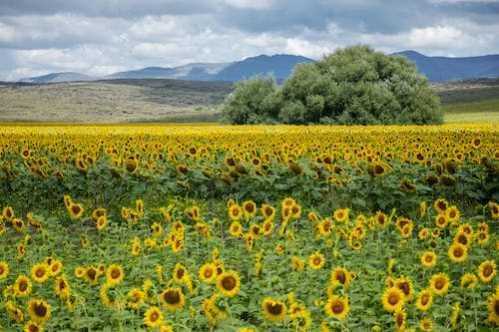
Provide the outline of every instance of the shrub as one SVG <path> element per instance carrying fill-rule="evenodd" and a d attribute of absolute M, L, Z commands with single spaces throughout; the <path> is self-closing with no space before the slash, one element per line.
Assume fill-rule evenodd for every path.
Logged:
<path fill-rule="evenodd" d="M 272 79 L 259 78 L 239 83 L 234 93 L 227 100 L 223 110 L 229 122 L 236 124 L 280 122 L 294 124 L 321 123 L 352 124 L 425 124 L 442 123 L 443 118 L 438 97 L 429 86 L 425 77 L 419 74 L 414 64 L 402 57 L 385 55 L 366 46 L 356 46 L 339 50 L 317 62 L 297 65 L 293 73 L 280 89 Z"/>

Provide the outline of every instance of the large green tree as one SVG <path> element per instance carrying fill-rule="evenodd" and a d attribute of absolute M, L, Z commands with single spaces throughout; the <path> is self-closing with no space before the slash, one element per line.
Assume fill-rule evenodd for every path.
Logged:
<path fill-rule="evenodd" d="M 429 85 L 427 79 L 418 72 L 414 64 L 400 56 L 389 56 L 365 46 L 355 46 L 339 50 L 315 63 L 297 65 L 293 73 L 280 89 L 271 78 L 258 78 L 239 83 L 234 92 L 226 101 L 223 110 L 225 117 L 229 122 L 237 124 L 252 123 L 275 123 L 279 122 L 294 124 L 325 123 L 348 124 L 422 124 L 441 123 L 443 118 L 438 98 Z"/>

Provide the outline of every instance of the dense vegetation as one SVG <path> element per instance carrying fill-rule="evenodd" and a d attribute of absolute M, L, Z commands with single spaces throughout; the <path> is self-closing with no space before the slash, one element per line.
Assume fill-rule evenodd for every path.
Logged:
<path fill-rule="evenodd" d="M 233 331 L 244 332 L 269 331 L 492 331 L 499 323 L 499 290 L 497 286 L 497 267 L 499 204 L 499 130 L 492 125 L 394 126 L 182 126 L 143 125 L 113 126 L 30 126 L 1 125 L 0 144 L 0 331 L 121 331 Z"/>
<path fill-rule="evenodd" d="M 297 65 L 293 73 L 280 89 L 270 78 L 258 78 L 236 84 L 236 91 L 229 96 L 223 109 L 226 119 L 233 124 L 268 123 L 307 124 L 311 123 L 348 124 L 420 124 L 441 123 L 443 120 L 438 98 L 424 77 L 418 73 L 415 66 L 402 57 L 388 56 L 364 46 L 357 46 L 340 50 L 315 63 Z"/>

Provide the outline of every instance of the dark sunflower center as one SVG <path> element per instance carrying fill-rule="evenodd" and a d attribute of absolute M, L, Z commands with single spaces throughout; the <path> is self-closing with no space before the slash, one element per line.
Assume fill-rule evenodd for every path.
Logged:
<path fill-rule="evenodd" d="M 224 278 L 223 278 L 221 283 L 222 283 L 223 288 L 230 291 L 231 290 L 235 288 L 237 283 L 235 278 L 233 276 L 229 276 Z"/>
<path fill-rule="evenodd" d="M 430 255 L 426 255 L 425 260 L 427 263 L 431 263 L 433 261 L 433 257 Z"/>
<path fill-rule="evenodd" d="M 213 270 L 210 268 L 206 268 L 204 271 L 204 275 L 206 278 L 210 278 L 213 274 Z"/>
<path fill-rule="evenodd" d="M 42 303 L 36 303 L 34 306 L 34 310 L 35 314 L 39 317 L 45 317 L 47 313 L 47 307 Z"/>
<path fill-rule="evenodd" d="M 19 290 L 22 292 L 26 291 L 28 287 L 28 283 L 24 280 L 21 280 L 19 286 Z"/>
<path fill-rule="evenodd" d="M 343 271 L 339 271 L 338 273 L 337 271 L 337 275 L 336 279 L 342 284 L 344 284 L 346 280 L 346 277 L 344 272 Z"/>
<path fill-rule="evenodd" d="M 343 312 L 344 308 L 344 306 L 342 302 L 340 301 L 336 301 L 332 306 L 332 312 L 336 314 L 341 314 Z"/>
<path fill-rule="evenodd" d="M 177 279 L 182 279 L 184 275 L 185 271 L 182 269 L 178 269 L 176 275 L 177 275 Z"/>
<path fill-rule="evenodd" d="M 485 277 L 489 277 L 493 272 L 493 270 L 492 266 L 488 265 L 484 267 L 483 274 Z"/>
<path fill-rule="evenodd" d="M 445 281 L 442 279 L 438 279 L 435 283 L 435 288 L 439 290 L 443 288 L 445 285 Z"/>
<path fill-rule="evenodd" d="M 87 276 L 92 280 L 94 280 L 96 276 L 96 271 L 93 269 L 89 269 L 87 272 Z"/>
<path fill-rule="evenodd" d="M 80 207 L 77 205 L 73 205 L 72 207 L 72 211 L 74 214 L 78 214 L 80 211 Z"/>
<path fill-rule="evenodd" d="M 496 315 L 499 315 L 499 300 L 495 300 L 494 305 L 494 310 Z"/>
<path fill-rule="evenodd" d="M 313 260 L 313 264 L 317 266 L 320 265 L 321 261 L 322 260 L 318 257 L 315 257 Z"/>
<path fill-rule="evenodd" d="M 276 316 L 281 314 L 283 312 L 283 308 L 282 304 L 278 303 L 268 303 L 267 306 L 266 306 L 269 313 Z"/>
<path fill-rule="evenodd" d="M 399 284 L 399 289 L 401 289 L 404 293 L 405 295 L 409 295 L 410 293 L 410 287 L 408 283 L 407 282 L 403 282 Z"/>
<path fill-rule="evenodd" d="M 40 268 L 36 270 L 35 275 L 39 278 L 43 277 L 45 274 L 45 270 L 42 268 Z"/>
<path fill-rule="evenodd" d="M 172 304 L 176 304 L 180 302 L 180 296 L 178 292 L 179 291 L 172 290 L 168 290 L 164 295 L 164 299 L 167 303 Z"/>
<path fill-rule="evenodd" d="M 111 275 L 112 279 L 118 279 L 121 275 L 121 271 L 120 273 L 119 269 L 114 269 L 111 271 Z"/>
<path fill-rule="evenodd" d="M 454 249 L 453 253 L 456 258 L 459 258 L 463 256 L 464 254 L 464 252 L 462 248 L 458 247 Z"/>
<path fill-rule="evenodd" d="M 424 305 L 428 304 L 429 300 L 430 300 L 430 296 L 428 294 L 424 294 L 423 296 L 422 294 L 421 300 L 421 304 Z"/>
<path fill-rule="evenodd" d="M 388 303 L 392 305 L 394 305 L 398 303 L 399 301 L 399 296 L 396 294 L 390 294 L 388 298 Z"/>
<path fill-rule="evenodd" d="M 153 312 L 150 316 L 150 320 L 153 322 L 157 321 L 159 317 L 159 314 L 157 312 Z"/>

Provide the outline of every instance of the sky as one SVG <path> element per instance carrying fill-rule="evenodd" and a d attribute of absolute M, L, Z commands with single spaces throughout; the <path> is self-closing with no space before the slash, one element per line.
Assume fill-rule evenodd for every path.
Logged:
<path fill-rule="evenodd" d="M 473 56 L 487 54 L 499 54 L 499 0 L 201 0 L 0 0 L 0 80 L 13 80 L 55 72 L 73 71 L 99 76 L 119 71 L 155 66 L 169 67 L 196 62 L 228 62 L 262 54 L 295 54 L 317 59 L 340 48 L 358 44 L 367 44 L 377 50 L 389 53 L 411 49 L 431 56 Z"/>

